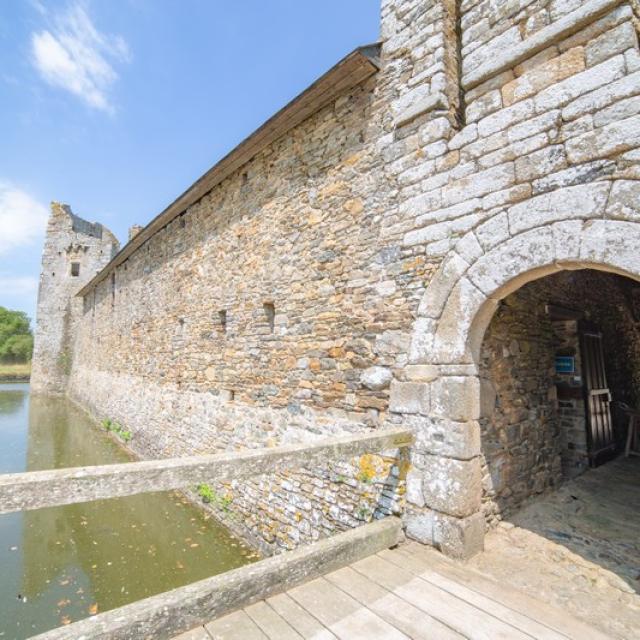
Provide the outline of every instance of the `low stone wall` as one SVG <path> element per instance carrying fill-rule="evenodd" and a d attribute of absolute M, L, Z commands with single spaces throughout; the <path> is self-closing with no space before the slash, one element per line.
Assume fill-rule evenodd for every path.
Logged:
<path fill-rule="evenodd" d="M 129 447 L 142 458 L 165 458 L 224 452 L 309 442 L 328 437 L 369 431 L 366 426 L 336 415 L 319 415 L 310 410 L 290 414 L 277 409 L 226 403 L 214 394 L 181 391 L 168 385 L 159 387 L 130 376 L 117 376 L 79 368 L 74 371 L 70 397 L 99 419 L 109 418 L 123 425 L 134 434 Z M 211 505 L 220 520 L 236 533 L 268 555 L 279 549 L 291 549 L 302 543 L 307 543 L 387 515 L 400 515 L 403 511 L 408 460 L 396 457 L 395 450 L 319 464 L 222 484 L 203 476 L 200 482 L 212 484 L 215 498 Z"/>

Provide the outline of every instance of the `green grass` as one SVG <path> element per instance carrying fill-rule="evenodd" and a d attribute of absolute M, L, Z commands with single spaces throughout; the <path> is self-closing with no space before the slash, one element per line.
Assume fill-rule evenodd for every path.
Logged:
<path fill-rule="evenodd" d="M 22 363 L 16 364 L 0 363 L 0 382 L 13 381 L 28 381 L 31 373 L 31 363 Z"/>

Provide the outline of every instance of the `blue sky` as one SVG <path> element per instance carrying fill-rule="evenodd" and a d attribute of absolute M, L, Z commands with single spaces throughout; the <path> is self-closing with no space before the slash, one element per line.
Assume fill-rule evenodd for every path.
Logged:
<path fill-rule="evenodd" d="M 0 3 L 0 305 L 34 314 L 44 229 L 50 200 L 66 201 L 78 215 L 104 223 L 123 241 L 132 223 L 145 224 L 259 125 L 355 47 L 378 40 L 379 0 L 9 0 Z"/>

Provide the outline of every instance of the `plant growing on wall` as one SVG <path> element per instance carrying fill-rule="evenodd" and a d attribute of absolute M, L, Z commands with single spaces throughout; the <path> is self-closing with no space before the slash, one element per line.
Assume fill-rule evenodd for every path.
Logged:
<path fill-rule="evenodd" d="M 119 423 L 113 421 L 109 418 L 105 418 L 102 422 L 103 428 L 108 432 L 112 432 L 124 442 L 128 442 L 132 439 L 133 435 L 131 431 L 123 428 Z"/>
<path fill-rule="evenodd" d="M 233 499 L 227 495 L 220 495 L 210 485 L 203 483 L 196 486 L 196 491 L 204 503 L 208 504 L 210 503 L 226 512 L 228 512 Z"/>
<path fill-rule="evenodd" d="M 214 492 L 212 488 L 207 484 L 199 484 L 197 487 L 197 493 L 201 498 L 203 502 L 208 504 L 212 502 L 214 498 Z"/>

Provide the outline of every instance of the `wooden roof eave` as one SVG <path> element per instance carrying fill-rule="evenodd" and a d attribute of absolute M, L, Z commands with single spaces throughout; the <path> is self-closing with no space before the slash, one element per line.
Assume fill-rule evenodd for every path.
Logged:
<path fill-rule="evenodd" d="M 84 296 L 109 275 L 114 269 L 125 261 L 150 238 L 233 173 L 248 162 L 269 145 L 350 89 L 360 84 L 379 70 L 380 43 L 376 43 L 358 48 L 344 58 L 267 121 L 204 174 L 121 249 L 105 267 L 100 271 L 78 292 L 77 296 Z"/>

